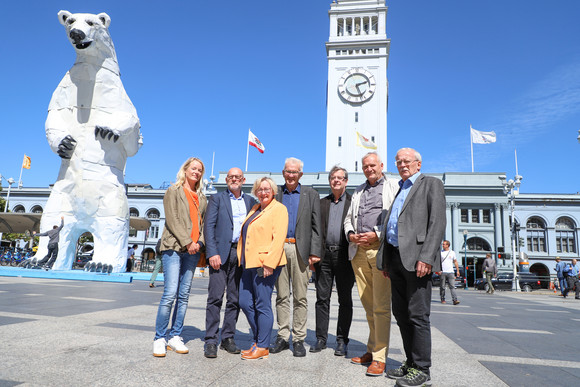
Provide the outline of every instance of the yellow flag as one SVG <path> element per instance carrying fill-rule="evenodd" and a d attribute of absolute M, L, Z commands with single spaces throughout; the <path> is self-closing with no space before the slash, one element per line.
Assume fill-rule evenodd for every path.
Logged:
<path fill-rule="evenodd" d="M 29 169 L 31 168 L 31 158 L 28 156 L 24 155 L 23 164 L 22 163 L 22 168 Z"/>

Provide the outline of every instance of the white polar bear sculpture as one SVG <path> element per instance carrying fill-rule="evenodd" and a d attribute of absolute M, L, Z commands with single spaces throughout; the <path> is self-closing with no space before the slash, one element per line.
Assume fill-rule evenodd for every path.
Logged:
<path fill-rule="evenodd" d="M 125 271 L 127 255 L 129 224 L 129 214 L 124 182 L 124 171 L 127 158 L 136 154 L 142 144 L 139 121 L 135 108 L 126 93 L 121 80 L 115 51 L 109 32 L 110 18 L 105 12 L 98 15 L 60 11 L 58 17 L 78 55 L 75 62 L 53 93 L 45 126 L 47 139 L 53 151 L 61 157 L 61 165 L 57 181 L 54 185 L 42 217 L 40 228 L 43 232 L 60 223 L 60 218 L 64 215 L 64 226 L 61 231 L 58 256 L 53 268 L 58 271 L 71 269 L 76 252 L 76 244 L 80 235 L 86 231 L 91 232 L 94 238 L 94 249 L 93 262 L 112 266 L 112 272 Z M 36 256 L 42 258 L 47 254 L 47 238 L 42 238 Z"/>

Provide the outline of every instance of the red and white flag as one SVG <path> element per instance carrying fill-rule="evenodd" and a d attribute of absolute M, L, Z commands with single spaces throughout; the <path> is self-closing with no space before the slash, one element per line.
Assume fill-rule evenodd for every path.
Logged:
<path fill-rule="evenodd" d="M 248 137 L 249 145 L 250 145 L 256 148 L 260 153 L 264 153 L 265 149 L 265 147 L 255 135 L 249 129 L 249 139 Z"/>

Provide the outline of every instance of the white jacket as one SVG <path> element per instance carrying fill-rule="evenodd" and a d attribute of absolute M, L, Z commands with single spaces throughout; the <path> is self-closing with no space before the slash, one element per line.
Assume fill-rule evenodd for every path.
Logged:
<path fill-rule="evenodd" d="M 382 198 L 383 203 L 382 208 L 381 218 L 374 229 L 380 240 L 385 215 L 394 200 L 399 189 L 398 180 L 390 179 L 383 175 L 384 181 L 383 185 Z M 360 199 L 367 182 L 365 182 L 356 188 L 355 192 L 353 193 L 351 203 L 344 221 L 344 229 L 348 241 L 348 235 L 350 231 L 357 233 Z M 356 253 L 358 247 L 355 243 L 349 242 L 349 259 L 352 260 Z"/>

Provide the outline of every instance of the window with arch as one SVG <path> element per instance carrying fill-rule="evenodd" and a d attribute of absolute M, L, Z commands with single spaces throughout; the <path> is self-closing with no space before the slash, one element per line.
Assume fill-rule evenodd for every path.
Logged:
<path fill-rule="evenodd" d="M 159 237 L 159 222 L 160 214 L 159 210 L 158 210 L 154 208 L 147 211 L 147 218 L 150 220 L 151 224 L 149 231 L 148 239 L 149 238 L 158 239 Z"/>
<path fill-rule="evenodd" d="M 129 209 L 130 215 L 130 216 L 135 217 L 139 217 L 139 212 L 136 208 L 132 207 Z M 137 235 L 137 230 L 132 227 L 130 227 L 129 232 L 129 237 L 136 237 Z"/>
<path fill-rule="evenodd" d="M 558 253 L 576 253 L 575 242 L 575 224 L 573 220 L 567 217 L 560 217 L 556 222 L 555 228 L 556 236 L 556 247 Z"/>
<path fill-rule="evenodd" d="M 12 211 L 14 213 L 25 213 L 25 209 L 24 206 L 20 205 L 18 205 L 14 207 Z"/>
<path fill-rule="evenodd" d="M 43 209 L 40 205 L 36 205 L 32 207 L 31 210 L 32 213 L 41 213 L 39 214 L 43 213 Z"/>
<path fill-rule="evenodd" d="M 529 252 L 547 252 L 546 243 L 546 229 L 545 222 L 541 218 L 537 217 L 532 217 L 528 219 L 526 226 L 527 246 Z"/>
<path fill-rule="evenodd" d="M 467 240 L 467 249 L 471 251 L 491 251 L 491 248 L 488 242 L 481 238 L 477 237 L 473 237 Z"/>

